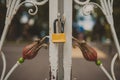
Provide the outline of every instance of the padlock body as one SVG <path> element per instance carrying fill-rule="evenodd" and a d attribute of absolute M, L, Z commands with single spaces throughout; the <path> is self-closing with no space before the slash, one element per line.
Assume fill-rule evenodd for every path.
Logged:
<path fill-rule="evenodd" d="M 63 33 L 56 33 L 52 34 L 52 42 L 58 43 L 62 42 L 66 42 L 66 35 Z"/>

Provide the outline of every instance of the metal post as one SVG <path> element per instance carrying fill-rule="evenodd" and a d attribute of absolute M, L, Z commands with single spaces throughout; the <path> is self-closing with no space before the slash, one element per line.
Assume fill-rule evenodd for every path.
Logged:
<path fill-rule="evenodd" d="M 72 6 L 73 0 L 64 0 L 64 15 L 66 19 L 65 28 L 66 39 L 66 43 L 64 45 L 64 53 L 63 51 L 64 59 L 63 58 L 64 62 L 63 60 L 64 72 L 64 80 L 71 80 L 71 72 L 72 58 Z"/>
<path fill-rule="evenodd" d="M 50 59 L 49 57 L 51 69 L 51 80 L 70 80 L 71 78 L 71 72 L 72 56 L 72 0 L 49 0 L 49 12 L 50 10 L 49 14 L 50 13 L 49 17 L 50 15 L 49 20 L 50 18 L 49 22 L 49 26 L 50 30 L 49 29 L 50 39 L 50 47 L 49 51 Z M 63 43 L 55 44 L 57 43 L 52 43 L 51 36 L 53 32 L 53 23 L 56 18 L 57 18 L 57 14 L 60 13 L 60 17 L 64 16 L 63 15 L 63 13 L 66 19 L 65 26 L 66 42 L 67 43 Z M 57 69 L 58 71 L 58 75 L 57 74 Z M 58 77 L 57 79 L 57 75 Z"/>
<path fill-rule="evenodd" d="M 63 49 L 64 43 L 59 43 L 59 47 L 58 50 L 59 48 L 58 53 L 58 80 L 63 80 L 64 79 L 64 75 L 63 62 Z M 59 15 L 61 19 L 63 17 L 64 9 L 64 4 L 63 6 L 64 2 L 63 0 L 59 0 L 58 3 L 58 13 L 61 15 Z M 61 24 L 60 21 L 58 27 L 59 25 L 58 30 L 59 32 Z"/>
<path fill-rule="evenodd" d="M 58 65 L 58 62 L 57 64 L 58 60 L 58 44 L 54 44 L 52 41 L 53 26 L 53 23 L 56 18 L 57 18 L 58 10 L 58 0 L 49 0 L 49 36 L 50 34 L 49 43 L 50 41 L 49 50 L 49 57 L 50 65 L 51 73 L 50 71 L 51 76 L 50 74 L 50 80 L 57 80 L 57 71 L 58 67 L 57 69 Z"/>

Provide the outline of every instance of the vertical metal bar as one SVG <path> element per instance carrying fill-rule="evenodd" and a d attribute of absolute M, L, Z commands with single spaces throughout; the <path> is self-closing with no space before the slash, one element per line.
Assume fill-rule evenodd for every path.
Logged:
<path fill-rule="evenodd" d="M 64 0 L 58 0 L 58 4 L 59 2 L 58 7 L 58 13 L 60 13 L 61 17 L 63 15 L 64 11 Z"/>
<path fill-rule="evenodd" d="M 59 43 L 59 47 L 58 50 L 59 48 L 58 53 L 58 80 L 63 80 L 64 78 L 64 74 L 63 61 L 63 49 L 64 43 Z M 58 13 L 60 13 L 60 19 L 63 15 L 64 11 L 63 7 L 64 9 L 63 5 L 64 7 L 63 3 L 64 5 L 64 1 L 62 0 L 58 0 Z M 58 23 L 59 28 L 58 26 L 58 31 L 62 32 L 60 31 L 61 29 L 61 24 L 59 19 L 59 25 Z"/>
<path fill-rule="evenodd" d="M 56 80 L 57 78 L 57 71 L 58 67 L 57 69 L 58 65 L 57 63 L 58 61 L 58 45 L 53 43 L 52 44 L 52 39 L 53 27 L 53 23 L 56 18 L 57 18 L 58 8 L 58 0 L 49 0 L 49 30 L 50 40 L 49 38 L 50 45 L 49 50 L 49 54 L 50 68 L 51 69 L 50 76 L 50 80 Z"/>
<path fill-rule="evenodd" d="M 64 80 L 71 80 L 71 72 L 72 58 L 72 6 L 73 0 L 64 0 L 64 15 L 66 19 L 65 28 L 66 39 L 66 43 L 64 45 L 64 54 L 63 52 L 64 56 L 64 63 L 63 61 L 64 67 Z"/>
<path fill-rule="evenodd" d="M 9 1 L 10 2 L 8 8 L 7 8 L 6 19 L 5 19 L 5 25 L 0 39 L 0 52 L 3 46 L 3 43 L 4 43 L 7 34 L 9 26 L 11 20 L 9 20 L 9 16 L 10 15 L 9 13 L 11 8 L 12 0 Z M 11 2 L 10 1 L 11 1 Z"/>
<path fill-rule="evenodd" d="M 58 52 L 58 80 L 64 80 L 64 74 L 63 61 L 63 49 L 64 43 L 60 43 L 59 46 L 58 50 L 59 48 Z"/>

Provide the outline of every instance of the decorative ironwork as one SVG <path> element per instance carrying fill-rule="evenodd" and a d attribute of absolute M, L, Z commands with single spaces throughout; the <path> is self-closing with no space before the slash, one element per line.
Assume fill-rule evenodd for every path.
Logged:
<path fill-rule="evenodd" d="M 0 80 L 3 80 L 4 74 L 5 76 L 6 66 L 6 62 L 5 58 L 4 53 L 1 52 L 3 45 L 4 42 L 8 31 L 9 25 L 10 25 L 12 20 L 14 16 L 17 12 L 21 5 L 26 4 L 24 3 L 29 3 L 33 5 L 35 8 L 35 10 L 34 10 L 30 8 L 28 11 L 29 14 L 31 15 L 35 15 L 38 11 L 38 7 L 36 6 L 39 6 L 44 5 L 47 1 L 48 3 L 48 0 L 44 0 L 40 2 L 34 1 L 36 0 L 25 1 L 21 2 L 21 0 L 6 0 L 6 6 L 7 8 L 6 17 L 4 29 L 1 37 L 0 44 L 0 51 L 2 55 L 2 57 L 1 55 L 4 64 L 3 67 L 4 68 L 2 72 L 2 74 Z"/>
<path fill-rule="evenodd" d="M 114 70 L 114 65 L 115 61 L 119 55 L 119 59 L 120 57 L 120 46 L 116 33 L 114 26 L 113 13 L 112 15 L 113 11 L 113 0 L 100 0 L 100 4 L 98 4 L 94 2 L 90 2 L 90 0 L 85 0 L 87 1 L 82 2 L 78 0 L 74 0 L 76 3 L 83 6 L 82 9 L 82 13 L 85 15 L 90 15 L 90 13 L 93 13 L 91 12 L 95 9 L 93 8 L 99 7 L 102 11 L 106 18 L 108 23 L 109 23 L 111 29 L 112 35 L 113 33 L 113 38 L 117 49 L 118 53 L 117 52 L 113 58 L 112 62 L 111 63 L 111 72 L 113 80 L 116 80 Z M 109 79 L 111 80 L 110 77 Z"/>

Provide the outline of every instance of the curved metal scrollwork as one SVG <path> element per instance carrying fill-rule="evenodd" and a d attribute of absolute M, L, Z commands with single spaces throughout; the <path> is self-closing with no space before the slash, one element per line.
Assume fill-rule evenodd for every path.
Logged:
<path fill-rule="evenodd" d="M 84 5 L 88 3 L 89 3 L 90 0 L 87 0 L 83 2 L 84 1 L 74 0 L 77 4 Z"/>
<path fill-rule="evenodd" d="M 116 80 L 114 72 L 114 65 L 115 61 L 117 58 L 118 56 L 120 60 L 120 46 L 116 33 L 114 26 L 113 13 L 112 15 L 113 11 L 113 0 L 100 0 L 100 4 L 94 3 L 95 2 L 90 2 L 90 0 L 85 0 L 87 1 L 82 2 L 79 0 L 74 0 L 76 3 L 83 6 L 82 9 L 82 13 L 85 15 L 89 15 L 94 9 L 95 7 L 96 9 L 96 6 L 100 8 L 105 16 L 107 20 L 110 25 L 111 30 L 114 41 L 117 49 L 118 53 L 117 52 L 113 58 L 112 62 L 111 63 L 111 72 L 113 80 Z"/>
<path fill-rule="evenodd" d="M 22 5 L 26 3 L 28 3 L 32 4 L 35 8 L 35 9 L 34 11 L 31 7 L 28 11 L 28 12 L 30 15 L 34 15 L 38 12 L 38 8 L 36 4 L 32 1 L 25 1 L 21 3 L 20 3 L 18 7 L 18 8 Z"/>
<path fill-rule="evenodd" d="M 93 6 L 94 9 L 96 6 L 100 8 L 105 15 L 111 15 L 113 11 L 112 7 L 113 5 L 113 1 L 109 2 L 111 1 L 109 0 L 108 1 L 107 3 L 106 0 L 101 1 L 101 0 L 100 1 L 101 5 L 98 4 L 94 2 L 90 2 L 90 0 L 85 0 L 87 1 L 82 2 L 78 0 L 74 0 L 77 4 L 82 5 L 83 5 L 83 8 L 87 7 L 92 6 Z M 87 14 L 89 13 L 86 12 L 82 12 Z M 90 6 L 88 6 L 88 5 L 89 5 Z M 89 9 L 90 9 L 90 8 L 89 7 Z"/>
<path fill-rule="evenodd" d="M 118 57 L 118 54 L 116 53 L 113 58 L 111 62 L 111 72 L 113 79 L 114 80 L 116 80 L 114 69 L 115 62 Z"/>
<path fill-rule="evenodd" d="M 22 5 L 26 3 L 28 3 L 32 4 L 35 8 L 35 9 L 34 11 L 31 7 L 28 11 L 28 13 L 31 15 L 35 15 L 38 11 L 38 7 L 36 6 L 40 5 L 38 6 L 43 5 L 49 1 L 47 0 L 43 0 L 45 1 L 37 2 L 32 0 L 30 1 L 25 1 L 19 4 L 18 8 L 17 9 Z"/>
<path fill-rule="evenodd" d="M 21 0 L 6 0 L 6 6 L 7 8 L 6 17 L 4 29 L 0 40 L 0 52 L 1 52 L 3 45 L 4 42 L 8 31 L 9 26 L 14 16 L 22 4 L 23 5 L 25 3 L 29 3 L 33 5 L 34 7 L 35 5 L 35 10 L 34 10 L 30 8 L 28 11 L 29 14 L 31 15 L 35 15 L 38 11 L 38 7 L 36 6 L 43 5 L 47 2 L 48 2 L 48 0 L 44 0 L 40 2 L 34 1 L 36 0 L 25 1 L 21 2 Z M 6 65 L 5 58 L 3 55 L 2 58 L 4 65 L 3 65 L 4 71 L 3 69 L 2 74 L 0 80 L 3 80 L 4 75 L 6 70 L 6 66 L 5 65 Z M 4 53 L 0 53 L 3 54 L 4 56 Z"/>
<path fill-rule="evenodd" d="M 96 6 L 99 7 L 103 12 L 104 10 L 99 4 L 92 2 L 88 2 L 90 3 L 85 4 L 82 9 L 84 15 L 87 15 L 85 14 L 90 15 L 90 13 L 92 13 L 95 7 L 96 9 Z"/>

